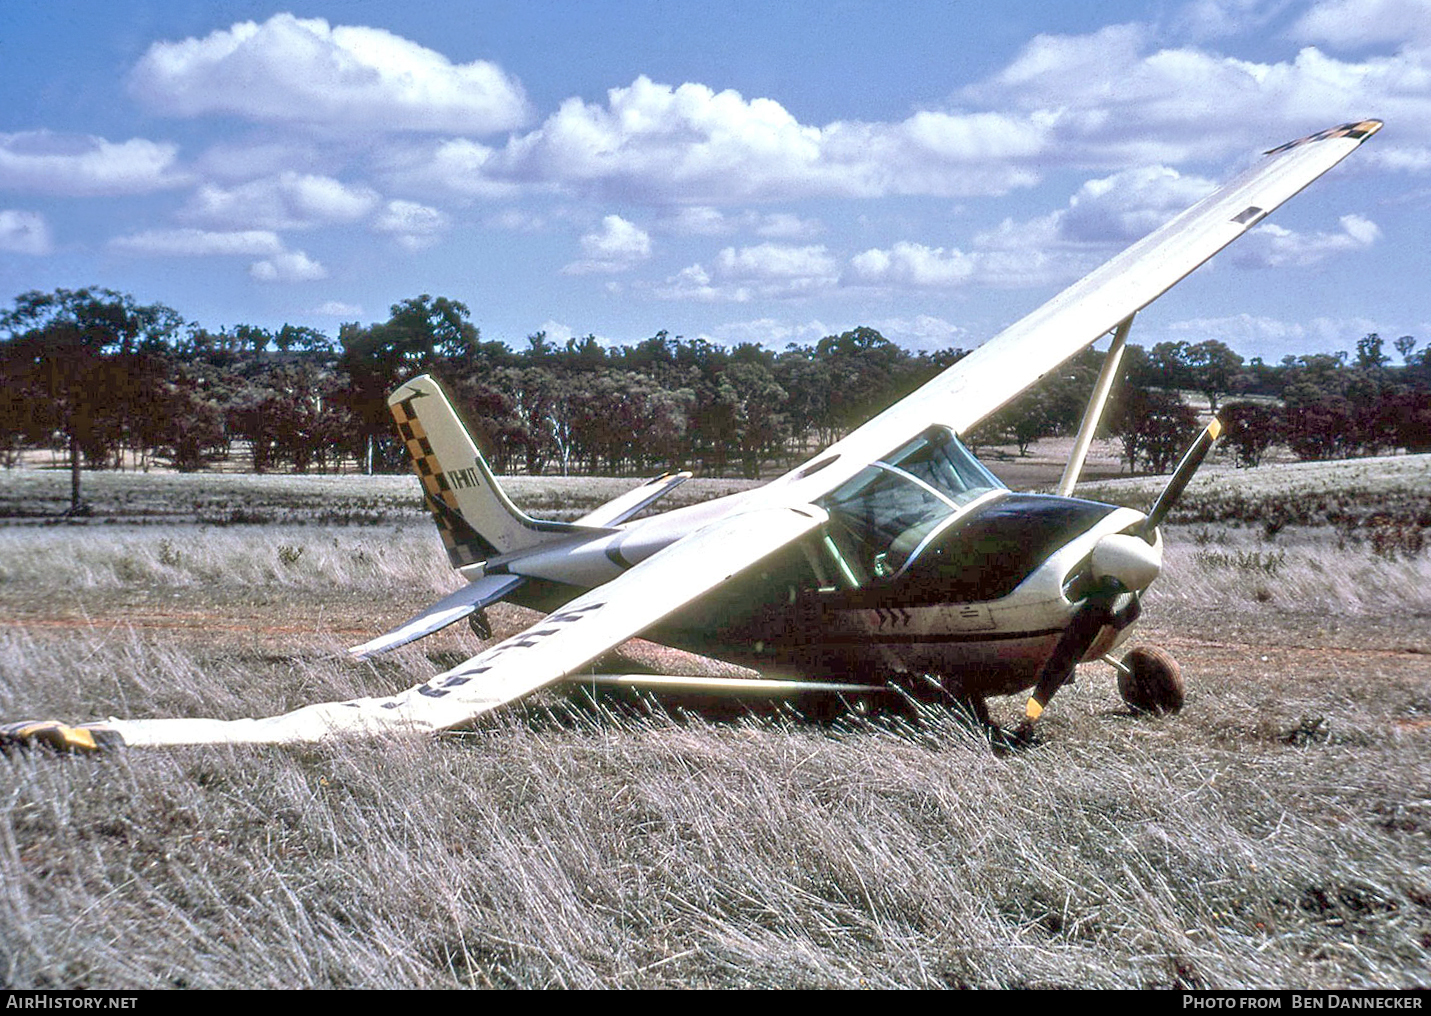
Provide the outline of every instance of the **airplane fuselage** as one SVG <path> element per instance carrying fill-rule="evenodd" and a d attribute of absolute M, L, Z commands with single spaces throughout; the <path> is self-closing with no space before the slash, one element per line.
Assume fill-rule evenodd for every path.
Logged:
<path fill-rule="evenodd" d="M 821 557 L 839 549 L 839 539 L 824 531 L 731 584 L 729 591 L 685 610 L 649 633 L 654 640 L 752 667 L 767 674 L 822 681 L 878 682 L 897 674 L 935 675 L 952 695 L 970 697 L 1010 694 L 1029 688 L 1084 601 L 1093 549 L 1104 537 L 1125 532 L 1143 520 L 1140 512 L 1082 500 L 1003 492 L 981 501 L 948 526 L 899 572 L 854 587 L 820 583 L 836 566 L 822 567 Z M 1138 589 L 1115 601 L 1113 617 L 1081 655 L 1086 660 L 1102 656 L 1123 640 L 1138 611 Z"/>
<path fill-rule="evenodd" d="M 971 698 L 1014 693 L 1031 687 L 1080 612 L 1098 607 L 1102 621 L 1093 635 L 1065 648 L 1081 659 L 1098 658 L 1122 640 L 1139 609 L 1139 596 L 1161 566 L 1161 541 L 1127 536 L 1141 529 L 1143 513 L 1087 500 L 1011 492 L 945 429 L 934 427 L 853 475 L 817 505 L 829 514 L 824 525 L 649 629 L 648 639 L 755 668 L 772 677 L 868 685 L 902 674 L 934 675 L 952 695 Z M 511 598 L 549 612 L 584 590 L 595 588 L 684 536 L 759 499 L 738 495 L 624 525 L 608 532 L 556 542 L 494 565 L 527 577 L 529 583 Z M 1132 544 L 1139 569 L 1113 568 L 1121 579 L 1115 596 L 1089 600 L 1109 570 L 1094 568 L 1094 550 L 1111 541 Z"/>

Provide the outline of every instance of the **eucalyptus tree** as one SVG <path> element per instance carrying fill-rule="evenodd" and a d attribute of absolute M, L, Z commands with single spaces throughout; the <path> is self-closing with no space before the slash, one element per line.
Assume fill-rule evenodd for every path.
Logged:
<path fill-rule="evenodd" d="M 76 290 L 30 291 L 16 297 L 12 308 L 0 315 L 0 331 L 6 332 L 6 359 L 10 398 L 23 400 L 26 427 L 32 432 L 47 430 L 63 434 L 68 452 L 71 477 L 71 512 L 82 511 L 81 470 L 84 459 L 101 466 L 114 447 L 123 447 L 126 432 L 137 433 L 139 417 L 146 412 L 166 371 L 172 344 L 184 323 L 177 312 L 162 304 L 139 305 L 132 297 L 106 288 L 88 287 Z"/>

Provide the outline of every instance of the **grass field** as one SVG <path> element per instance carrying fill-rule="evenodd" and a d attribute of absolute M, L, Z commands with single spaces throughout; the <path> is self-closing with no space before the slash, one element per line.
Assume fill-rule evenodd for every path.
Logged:
<path fill-rule="evenodd" d="M 1166 572 L 1150 597 L 1138 640 L 1168 647 L 1183 663 L 1190 703 L 1177 718 L 1133 718 L 1121 705 L 1106 665 L 1090 665 L 1053 702 L 1034 748 L 1002 756 L 949 712 L 817 722 L 769 711 L 723 721 L 660 703 L 549 692 L 458 737 L 327 745 L 313 750 L 194 748 L 88 758 L 22 753 L 0 761 L 0 982 L 10 987 L 837 986 L 1427 986 L 1431 950 L 1431 553 L 1372 541 L 1379 517 L 1425 500 L 1426 458 L 1227 476 L 1242 496 L 1269 505 L 1345 497 L 1356 522 L 1219 517 L 1217 495 L 1194 489 L 1188 521 L 1169 528 Z M 0 716 L 257 715 L 323 699 L 396 691 L 473 652 L 480 643 L 462 627 L 368 664 L 341 653 L 455 585 L 406 479 L 363 486 L 364 478 L 172 478 L 171 494 L 96 478 L 88 525 L 0 527 Z M 0 506 L 33 504 L 10 476 L 0 482 Z M 500 637 L 532 619 L 504 608 L 492 616 Z M 1110 480 L 1135 505 L 1157 488 Z"/>

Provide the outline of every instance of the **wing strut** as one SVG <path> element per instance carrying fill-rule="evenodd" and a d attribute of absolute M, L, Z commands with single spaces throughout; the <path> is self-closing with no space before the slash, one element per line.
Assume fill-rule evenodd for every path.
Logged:
<path fill-rule="evenodd" d="M 1077 482 L 1093 437 L 1103 415 L 1113 382 L 1119 368 L 1134 315 L 1130 315 L 1116 326 L 1113 338 L 1087 407 L 1069 460 L 1055 492 L 1061 496 L 1070 496 Z"/>

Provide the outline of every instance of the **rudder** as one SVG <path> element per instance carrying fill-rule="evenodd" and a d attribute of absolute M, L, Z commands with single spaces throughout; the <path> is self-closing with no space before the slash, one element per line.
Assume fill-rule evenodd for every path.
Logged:
<path fill-rule="evenodd" d="M 387 400 L 423 488 L 427 506 L 433 515 L 453 568 L 461 568 L 503 554 L 538 545 L 571 528 L 565 524 L 532 519 L 514 505 L 501 489 L 476 444 L 439 385 L 427 374 L 403 383 Z"/>

